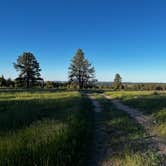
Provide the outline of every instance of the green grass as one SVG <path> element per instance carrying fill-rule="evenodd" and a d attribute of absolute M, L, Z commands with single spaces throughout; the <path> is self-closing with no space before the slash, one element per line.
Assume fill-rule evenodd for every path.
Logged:
<path fill-rule="evenodd" d="M 110 92 L 105 92 L 106 95 L 109 95 L 113 98 L 123 99 L 126 98 L 124 99 L 135 97 L 139 97 L 144 96 L 151 95 L 155 93 L 154 91 L 114 91 Z"/>
<path fill-rule="evenodd" d="M 108 163 L 111 161 L 112 165 L 117 166 L 144 166 L 142 165 L 149 166 L 162 166 L 163 164 L 163 159 L 158 155 L 156 151 L 153 147 L 149 148 L 149 141 L 148 136 L 142 127 L 138 124 L 132 119 L 124 112 L 115 108 L 113 104 L 109 101 L 101 97 L 98 97 L 98 100 L 101 104 L 103 108 L 104 112 L 98 113 L 98 116 L 102 117 L 102 123 L 104 123 L 106 127 L 106 131 L 110 138 L 107 143 L 110 152 L 109 154 L 105 159 L 104 163 Z"/>
<path fill-rule="evenodd" d="M 164 92 L 143 91 L 134 91 L 130 92 L 121 91 L 117 92 L 108 92 L 105 94 L 110 95 L 114 98 L 118 98 L 121 99 L 123 103 L 131 107 L 136 108 L 137 108 L 145 114 L 151 116 L 154 120 L 156 123 L 153 129 L 154 133 L 164 138 L 166 138 L 166 93 Z"/>
<path fill-rule="evenodd" d="M 58 165 L 56 166 L 77 165 L 85 165 L 88 155 L 89 144 L 92 137 L 93 121 L 93 113 L 90 101 L 84 96 L 77 92 L 34 92 L 36 93 L 28 92 L 8 92 L 4 93 L 0 93 L 0 165 L 3 166 L 51 166 Z"/>

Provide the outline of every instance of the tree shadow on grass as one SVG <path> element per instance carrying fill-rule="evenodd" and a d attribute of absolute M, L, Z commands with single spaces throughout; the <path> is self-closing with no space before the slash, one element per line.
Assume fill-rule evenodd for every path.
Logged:
<path fill-rule="evenodd" d="M 97 93 L 98 94 L 104 93 L 104 90 L 96 89 L 86 89 L 88 90 L 85 89 L 83 90 L 79 90 L 80 93 L 83 93 L 88 94 L 86 93 L 91 94 Z"/>
<path fill-rule="evenodd" d="M 29 126 L 30 124 L 43 119 L 52 119 L 64 122 L 71 114 L 79 108 L 80 104 L 80 97 L 74 97 L 70 96 L 72 97 L 65 97 L 58 99 L 40 99 L 20 100 L 16 100 L 0 101 L 0 106 L 1 104 L 0 111 L 0 135 L 5 132 L 13 131 Z"/>

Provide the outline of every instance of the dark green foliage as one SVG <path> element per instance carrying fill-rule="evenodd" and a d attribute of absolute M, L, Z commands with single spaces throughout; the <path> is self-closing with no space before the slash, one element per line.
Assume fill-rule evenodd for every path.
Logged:
<path fill-rule="evenodd" d="M 0 87 L 5 87 L 6 85 L 6 81 L 3 75 L 0 77 Z"/>
<path fill-rule="evenodd" d="M 19 56 L 16 63 L 14 63 L 14 67 L 16 70 L 20 72 L 19 76 L 16 80 L 17 84 L 22 86 L 22 84 L 27 88 L 35 86 L 37 82 L 39 82 L 43 80 L 40 77 L 40 72 L 41 70 L 38 62 L 33 54 L 29 52 L 24 52 L 23 55 Z"/>
<path fill-rule="evenodd" d="M 123 82 L 122 86 L 120 86 L 120 89 L 134 91 L 145 91 L 143 90 L 150 91 L 154 90 L 158 91 L 162 91 L 166 90 L 166 84 L 164 83 L 131 83 Z M 116 90 L 116 88 L 114 88 L 114 83 L 110 82 L 98 82 L 97 85 L 98 88 L 101 89 L 112 90 L 110 89 Z"/>
<path fill-rule="evenodd" d="M 141 91 L 148 90 L 148 91 L 155 90 L 159 91 L 164 90 L 166 90 L 166 84 L 162 83 L 131 83 L 133 84 L 129 83 L 125 83 L 124 86 L 125 84 L 125 90 L 136 90 L 140 91 L 141 89 Z"/>
<path fill-rule="evenodd" d="M 15 79 L 15 87 L 17 88 L 24 87 L 24 79 L 20 77 L 19 77 Z"/>
<path fill-rule="evenodd" d="M 77 84 L 77 86 L 78 84 L 80 89 L 88 87 L 88 85 L 90 85 L 94 80 L 94 76 L 95 72 L 94 67 L 93 68 L 87 59 L 85 59 L 83 51 L 80 49 L 78 49 L 75 56 L 73 58 L 71 64 L 69 68 L 69 78 L 71 83 L 73 82 Z"/>
<path fill-rule="evenodd" d="M 114 79 L 113 86 L 114 91 L 115 90 L 119 90 L 123 89 L 124 85 L 123 87 L 122 80 L 122 79 L 120 75 L 121 74 L 116 74 Z"/>
<path fill-rule="evenodd" d="M 15 82 L 11 79 L 10 78 L 6 80 L 6 87 L 14 88 L 15 86 Z"/>
<path fill-rule="evenodd" d="M 68 82 L 59 82 L 51 81 L 47 81 L 45 82 L 44 83 L 44 87 L 47 88 L 51 88 L 49 89 L 54 88 L 59 88 L 59 89 L 63 88 L 67 88 L 69 84 Z"/>
<path fill-rule="evenodd" d="M 5 89 L 5 87 L 14 88 L 15 84 L 15 82 L 11 79 L 9 78 L 7 79 L 6 80 L 2 74 L 2 77 L 0 77 L 0 87 L 4 87 Z"/>

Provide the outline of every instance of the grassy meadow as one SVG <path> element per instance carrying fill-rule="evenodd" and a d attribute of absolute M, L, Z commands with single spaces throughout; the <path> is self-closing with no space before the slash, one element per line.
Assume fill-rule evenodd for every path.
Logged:
<path fill-rule="evenodd" d="M 134 108 L 138 108 L 143 114 L 151 116 L 154 120 L 154 126 L 152 130 L 153 130 L 154 134 L 156 134 L 166 139 L 166 92 L 164 91 L 159 92 L 151 91 L 119 91 L 115 92 L 106 92 L 107 95 L 111 95 L 112 98 L 116 98 L 121 99 L 123 103 L 129 106 Z"/>
<path fill-rule="evenodd" d="M 13 91 L 7 90 L 0 92 L 0 166 L 66 166 L 70 165 L 75 166 L 84 166 L 89 164 L 93 150 L 95 122 L 99 124 L 104 124 L 108 137 L 105 141 L 107 146 L 108 152 L 104 157 L 103 165 L 113 164 L 113 166 L 151 166 L 163 166 L 163 158 L 157 154 L 156 149 L 152 146 L 147 134 L 141 126 L 121 110 L 118 110 L 111 102 L 95 91 L 83 91 L 83 93 L 76 91 L 62 91 L 47 90 L 41 91 L 35 90 L 23 91 Z M 135 91 L 133 92 L 121 91 L 115 92 L 104 92 L 108 95 L 110 95 L 114 98 L 119 98 L 126 104 L 132 107 L 138 108 L 145 114 L 152 116 L 155 120 L 155 124 L 153 128 L 154 133 L 166 138 L 165 132 L 166 130 L 166 93 L 160 93 L 148 91 Z M 87 98 L 86 93 L 90 93 L 94 94 L 96 99 L 100 104 L 103 111 L 94 113 L 91 101 Z M 102 147 L 105 142 L 101 142 Z M 99 123 L 96 119 L 100 121 Z"/>
<path fill-rule="evenodd" d="M 78 92 L 13 92 L 7 91 L 9 92 L 0 92 L 0 97 L 0 166 L 48 166 L 85 165 L 87 157 L 89 144 L 92 136 L 93 120 L 93 113 L 91 104 L 89 100 Z"/>

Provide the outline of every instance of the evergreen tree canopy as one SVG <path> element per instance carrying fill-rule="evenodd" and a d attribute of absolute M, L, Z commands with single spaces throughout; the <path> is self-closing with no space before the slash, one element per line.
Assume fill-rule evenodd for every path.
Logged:
<path fill-rule="evenodd" d="M 27 88 L 34 86 L 40 79 L 41 81 L 40 72 L 41 70 L 38 62 L 33 54 L 29 52 L 24 52 L 23 55 L 19 56 L 16 63 L 14 63 L 14 68 L 18 71 L 20 72 L 19 77 L 16 79 L 19 80 L 20 84 L 22 84 Z"/>
<path fill-rule="evenodd" d="M 87 59 L 85 59 L 83 51 L 80 49 L 78 49 L 75 56 L 73 58 L 71 62 L 71 64 L 69 68 L 69 76 L 70 82 L 74 82 L 78 84 L 80 89 L 85 88 L 94 80 L 95 74 L 95 70 L 93 66 L 92 68 L 92 66 Z"/>
<path fill-rule="evenodd" d="M 115 76 L 113 84 L 114 89 L 119 90 L 117 89 L 122 89 L 123 88 L 122 79 L 120 75 L 120 74 L 117 73 Z"/>
<path fill-rule="evenodd" d="M 0 87 L 6 86 L 6 80 L 3 75 L 0 77 Z"/>

